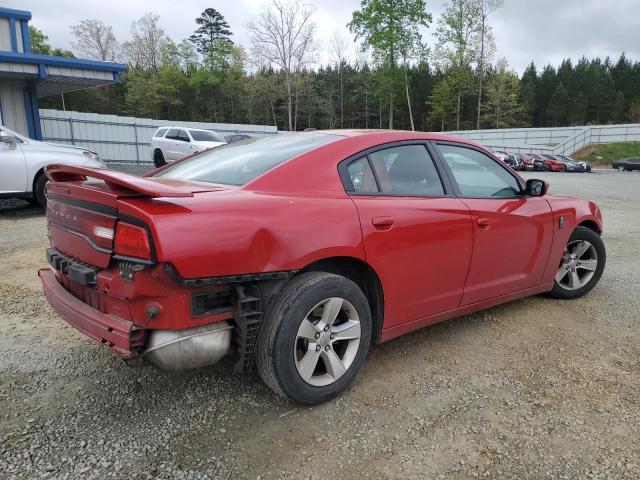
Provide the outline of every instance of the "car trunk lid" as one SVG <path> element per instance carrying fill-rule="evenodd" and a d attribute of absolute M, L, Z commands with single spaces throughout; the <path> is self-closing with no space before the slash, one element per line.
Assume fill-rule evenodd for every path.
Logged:
<path fill-rule="evenodd" d="M 56 250 L 81 262 L 99 268 L 107 267 L 113 254 L 114 240 L 120 200 L 139 198 L 177 198 L 192 197 L 197 193 L 223 190 L 223 187 L 201 182 L 189 182 L 166 179 L 150 179 L 108 170 L 62 165 L 51 165 L 45 171 L 50 181 L 47 184 L 47 212 L 48 234 L 52 245 Z"/>

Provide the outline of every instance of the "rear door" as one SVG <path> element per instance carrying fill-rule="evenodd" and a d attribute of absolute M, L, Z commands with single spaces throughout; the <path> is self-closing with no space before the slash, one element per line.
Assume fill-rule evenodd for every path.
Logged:
<path fill-rule="evenodd" d="M 175 147 L 177 154 L 177 158 L 181 158 L 191 153 L 191 139 L 188 133 L 183 129 L 179 129 L 176 143 Z"/>
<path fill-rule="evenodd" d="M 425 143 L 403 143 L 372 151 L 341 163 L 340 170 L 345 187 L 358 209 L 368 262 L 380 276 L 385 294 L 385 329 L 457 308 L 463 295 L 463 289 L 471 258 L 472 248 L 472 227 L 469 209 L 464 203 L 455 197 L 448 182 L 434 162 Z"/>
<path fill-rule="evenodd" d="M 519 180 L 508 168 L 479 149 L 465 145 L 452 143 L 438 143 L 436 147 L 449 174 L 453 186 L 460 198 L 471 210 L 474 234 L 473 255 L 461 305 L 466 305 L 529 288 L 540 284 L 549 257 L 553 234 L 553 216 L 548 202 L 543 197 L 527 197 Z"/>
<path fill-rule="evenodd" d="M 173 161 L 179 158 L 180 154 L 179 150 L 181 143 L 179 137 L 180 129 L 170 129 L 162 140 L 163 146 L 163 150 L 166 158 Z"/>

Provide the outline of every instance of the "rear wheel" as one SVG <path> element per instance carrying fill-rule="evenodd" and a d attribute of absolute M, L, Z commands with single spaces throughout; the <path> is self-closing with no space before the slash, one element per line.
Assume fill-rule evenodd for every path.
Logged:
<path fill-rule="evenodd" d="M 274 392 L 295 402 L 312 405 L 325 402 L 337 396 L 349 387 L 366 358 L 371 338 L 371 315 L 366 297 L 355 283 L 341 276 L 322 272 L 308 272 L 292 279 L 282 292 L 266 317 L 258 341 L 256 355 L 257 370 L 262 379 Z"/>
<path fill-rule="evenodd" d="M 166 165 L 166 161 L 165 160 L 162 152 L 159 148 L 154 151 L 154 156 L 153 158 L 154 164 L 156 168 Z"/>
<path fill-rule="evenodd" d="M 618 169 L 619 171 L 624 172 L 626 170 L 624 166 L 619 166 Z"/>
<path fill-rule="evenodd" d="M 550 293 L 553 297 L 561 299 L 572 299 L 581 297 L 593 289 L 598 282 L 603 272 L 606 261 L 606 252 L 604 244 L 600 236 L 591 229 L 579 226 L 570 237 L 555 277 L 554 287 Z"/>

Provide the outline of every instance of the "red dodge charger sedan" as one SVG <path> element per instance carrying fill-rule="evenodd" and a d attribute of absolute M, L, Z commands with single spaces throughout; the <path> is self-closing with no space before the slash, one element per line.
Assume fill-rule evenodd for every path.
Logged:
<path fill-rule="evenodd" d="M 46 297 L 55 311 L 75 328 L 125 358 L 171 371 L 210 365 L 230 354 L 238 373 L 256 367 L 262 379 L 275 392 L 296 402 L 315 405 L 335 397 L 350 385 L 362 365 L 372 342 L 382 342 L 432 324 L 523 297 L 546 292 L 557 299 L 581 298 L 598 283 L 606 263 L 600 210 L 593 202 L 547 195 L 547 185 L 541 180 L 523 180 L 488 151 L 468 141 L 427 133 L 390 131 L 317 131 L 307 133 L 254 138 L 205 151 L 154 171 L 142 178 L 112 171 L 68 166 L 52 166 L 47 169 L 48 261 L 52 268 L 39 271 Z"/>

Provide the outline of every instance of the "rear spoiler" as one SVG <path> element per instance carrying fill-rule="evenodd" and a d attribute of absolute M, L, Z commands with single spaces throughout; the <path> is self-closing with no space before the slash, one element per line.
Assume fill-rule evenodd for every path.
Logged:
<path fill-rule="evenodd" d="M 151 197 L 194 197 L 193 192 L 188 191 L 148 179 L 124 173 L 106 169 L 89 168 L 69 165 L 52 164 L 45 168 L 45 173 L 51 182 L 63 182 L 86 181 L 88 177 L 103 180 L 111 190 L 125 189 Z"/>

